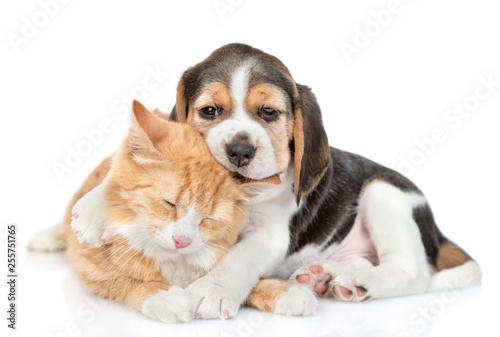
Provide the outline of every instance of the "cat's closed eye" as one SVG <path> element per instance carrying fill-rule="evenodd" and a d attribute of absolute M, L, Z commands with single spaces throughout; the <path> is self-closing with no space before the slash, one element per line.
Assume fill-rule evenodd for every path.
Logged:
<path fill-rule="evenodd" d="M 163 201 L 169 206 L 173 208 L 174 210 L 176 209 L 176 205 L 173 203 L 165 199 Z"/>

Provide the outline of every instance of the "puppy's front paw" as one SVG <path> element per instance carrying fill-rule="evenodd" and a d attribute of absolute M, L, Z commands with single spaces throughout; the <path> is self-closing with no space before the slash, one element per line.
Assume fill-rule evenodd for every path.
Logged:
<path fill-rule="evenodd" d="M 181 288 L 173 285 L 168 291 L 162 290 L 156 294 L 151 296 L 145 300 L 142 306 L 142 312 L 145 316 L 163 322 L 168 323 L 187 322 L 191 320 L 191 311 L 192 303 L 188 294 Z"/>
<path fill-rule="evenodd" d="M 84 242 L 95 246 L 99 246 L 109 241 L 111 237 L 109 229 L 107 231 L 107 214 L 106 201 L 104 196 L 105 190 L 104 183 L 96 187 L 81 198 L 75 205 L 72 210 L 72 220 L 71 225 L 73 230 L 76 234 L 80 242 Z"/>
<path fill-rule="evenodd" d="M 290 287 L 288 291 L 280 295 L 275 308 L 274 313 L 289 316 L 297 316 L 301 315 L 306 316 L 310 316 L 316 314 L 317 300 L 314 294 L 307 287 L 299 285 Z"/>
<path fill-rule="evenodd" d="M 331 284 L 333 293 L 335 298 L 342 301 L 351 301 L 358 302 L 373 299 L 373 291 L 377 289 L 382 280 L 378 279 L 373 272 L 373 268 L 367 268 L 365 269 L 357 270 L 341 274 L 334 279 Z"/>
<path fill-rule="evenodd" d="M 210 280 L 207 276 L 205 276 L 195 281 L 190 285 L 186 289 L 192 300 L 194 305 L 194 317 L 197 319 L 212 319 L 216 318 L 225 319 L 229 319 L 236 316 L 243 300 L 239 300 L 236 296 L 226 289 Z"/>
<path fill-rule="evenodd" d="M 329 284 L 332 279 L 332 275 L 326 271 L 324 267 L 320 263 L 307 266 L 303 267 L 299 269 L 290 277 L 289 282 L 292 283 L 297 283 L 301 284 L 306 287 L 315 292 L 318 297 L 329 296 L 328 292 Z"/>

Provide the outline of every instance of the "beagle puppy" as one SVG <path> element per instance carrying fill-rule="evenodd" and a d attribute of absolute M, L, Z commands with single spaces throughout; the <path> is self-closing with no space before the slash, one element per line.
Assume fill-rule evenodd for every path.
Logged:
<path fill-rule="evenodd" d="M 231 255 L 221 270 L 239 269 L 234 282 L 240 287 L 259 276 L 289 279 L 293 283 L 304 285 L 320 296 L 330 296 L 343 301 L 355 301 L 413 294 L 479 284 L 483 273 L 476 262 L 460 248 L 445 237 L 436 226 L 429 204 L 421 191 L 409 180 L 400 174 L 358 155 L 330 147 L 322 121 L 321 110 L 311 89 L 295 82 L 286 66 L 277 58 L 247 45 L 229 44 L 215 51 L 206 59 L 185 72 L 178 85 L 177 101 L 170 118 L 193 126 L 202 134 L 215 158 L 229 170 L 256 182 L 279 177 L 281 184 L 257 186 L 254 197 L 248 202 L 249 214 L 248 232 L 234 250 L 242 253 Z"/>
<path fill-rule="evenodd" d="M 185 71 L 178 85 L 176 104 L 170 116 L 171 120 L 190 124 L 201 133 L 217 161 L 252 186 L 252 194 L 247 203 L 248 218 L 237 243 L 226 257 L 205 276 L 185 288 L 195 302 L 194 317 L 209 318 L 226 318 L 235 316 L 242 303 L 267 311 L 290 315 L 312 315 L 317 305 L 316 296 L 328 296 L 344 301 L 360 301 L 468 286 L 480 283 L 482 272 L 477 263 L 460 248 L 445 237 L 437 227 L 430 208 L 423 194 L 411 181 L 394 171 L 357 155 L 330 147 L 322 121 L 321 110 L 310 88 L 296 83 L 285 65 L 277 58 L 244 44 L 229 44 L 218 49 L 203 61 Z M 104 214 L 89 207 L 77 211 Z"/>

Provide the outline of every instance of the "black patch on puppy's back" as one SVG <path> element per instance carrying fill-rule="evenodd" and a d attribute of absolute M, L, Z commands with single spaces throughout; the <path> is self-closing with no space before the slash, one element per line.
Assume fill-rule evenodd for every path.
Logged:
<path fill-rule="evenodd" d="M 323 250 L 332 244 L 339 243 L 347 236 L 353 225 L 356 216 L 359 196 L 364 186 L 376 180 L 382 180 L 395 186 L 404 192 L 422 193 L 410 180 L 398 173 L 361 156 L 330 147 L 331 162 L 325 174 L 317 186 L 307 197 L 303 199 L 298 212 L 293 216 L 290 222 L 291 241 L 289 247 L 288 254 L 293 254 L 309 244 L 321 245 Z M 436 225 L 432 212 L 427 203 L 413 209 L 413 217 L 419 228 L 428 261 L 435 266 L 440 244 L 446 240 Z"/>

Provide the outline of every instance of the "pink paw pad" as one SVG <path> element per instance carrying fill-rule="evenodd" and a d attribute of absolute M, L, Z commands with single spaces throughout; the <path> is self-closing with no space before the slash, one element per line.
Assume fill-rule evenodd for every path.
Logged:
<path fill-rule="evenodd" d="M 367 289 L 362 286 L 359 286 L 355 283 L 353 283 L 353 285 L 356 291 L 357 296 L 361 298 L 367 295 L 368 291 Z M 369 296 L 362 300 L 366 300 L 370 298 Z"/>
<path fill-rule="evenodd" d="M 321 274 L 323 272 L 323 268 L 321 266 L 317 265 L 312 265 L 308 267 L 308 268 L 311 272 L 312 273 L 316 275 Z"/>
<path fill-rule="evenodd" d="M 322 297 L 325 295 L 329 288 L 329 284 L 332 279 L 331 275 L 325 274 L 322 279 L 318 281 L 314 287 L 314 290 L 318 297 Z"/>
<path fill-rule="evenodd" d="M 336 298 L 349 301 L 351 300 L 353 296 L 353 292 L 347 288 L 340 285 L 341 284 L 336 283 L 333 287 L 333 292 Z"/>
<path fill-rule="evenodd" d="M 296 277 L 296 281 L 303 284 L 310 284 L 311 280 L 310 276 L 306 274 L 301 274 Z"/>
<path fill-rule="evenodd" d="M 357 295 L 360 297 L 362 297 L 366 295 L 367 291 L 365 288 L 357 286 L 356 289 Z"/>
<path fill-rule="evenodd" d="M 340 291 L 345 298 L 351 298 L 353 296 L 353 292 L 352 291 L 345 287 L 340 286 Z"/>

